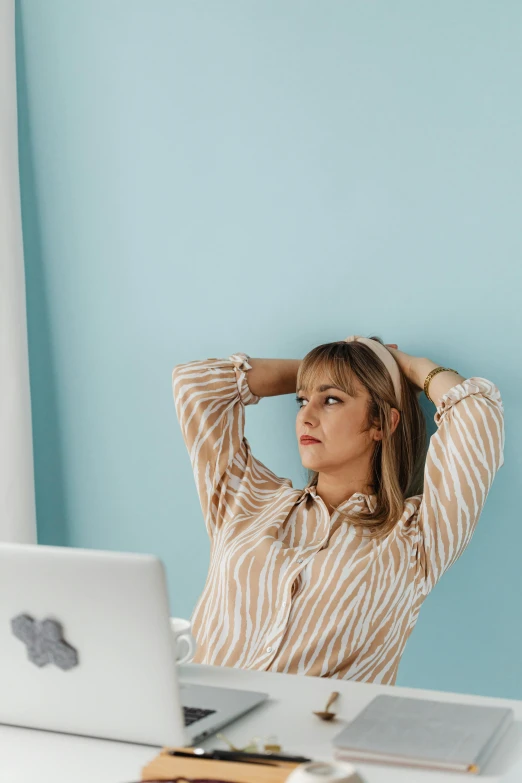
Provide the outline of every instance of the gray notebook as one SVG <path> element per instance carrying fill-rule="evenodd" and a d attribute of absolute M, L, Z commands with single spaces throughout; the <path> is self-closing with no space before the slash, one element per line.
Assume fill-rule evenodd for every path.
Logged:
<path fill-rule="evenodd" d="M 335 755 L 337 759 L 368 761 L 477 773 L 481 771 L 484 764 L 513 721 L 514 713 L 511 708 L 480 706 L 386 695 L 379 695 L 372 700 L 341 733 L 334 738 Z"/>

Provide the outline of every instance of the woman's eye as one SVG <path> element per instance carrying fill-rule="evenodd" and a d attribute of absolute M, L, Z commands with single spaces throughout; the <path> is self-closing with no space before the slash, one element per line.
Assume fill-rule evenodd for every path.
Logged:
<path fill-rule="evenodd" d="M 298 404 L 299 408 L 302 408 L 303 406 L 301 403 L 305 401 L 305 398 L 297 396 L 295 397 L 296 401 Z M 337 402 L 341 402 L 341 400 L 334 396 L 328 395 L 330 396 L 325 397 L 324 403 L 325 401 L 325 403 L 330 399 L 335 400 L 337 404 Z M 326 407 L 333 407 L 330 405 Z"/>

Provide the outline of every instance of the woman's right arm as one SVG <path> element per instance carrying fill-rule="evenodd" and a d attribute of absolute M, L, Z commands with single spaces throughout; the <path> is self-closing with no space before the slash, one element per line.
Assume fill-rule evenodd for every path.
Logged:
<path fill-rule="evenodd" d="M 183 437 L 190 457 L 200 501 L 209 535 L 213 536 L 224 520 L 223 514 L 226 509 L 225 487 L 230 481 L 236 489 L 258 483 L 260 474 L 265 482 L 271 480 L 276 483 L 291 481 L 278 477 L 252 455 L 248 441 L 244 436 L 245 406 L 258 403 L 262 397 L 295 392 L 297 371 L 300 360 L 266 359 L 249 359 L 245 353 L 239 352 L 225 359 L 213 358 L 189 362 L 175 367 L 171 373 L 175 406 Z"/>
<path fill-rule="evenodd" d="M 248 373 L 248 386 L 253 394 L 260 397 L 267 397 L 295 393 L 296 387 L 297 373 L 302 360 L 294 359 L 279 359 L 249 358 L 251 368 Z"/>

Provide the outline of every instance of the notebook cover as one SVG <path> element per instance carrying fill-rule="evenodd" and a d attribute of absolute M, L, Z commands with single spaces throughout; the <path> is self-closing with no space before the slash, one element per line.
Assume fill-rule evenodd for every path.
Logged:
<path fill-rule="evenodd" d="M 359 751 L 368 759 L 382 755 L 397 759 L 406 764 L 410 761 L 424 762 L 428 765 L 441 765 L 445 767 L 467 769 L 471 766 L 481 767 L 513 720 L 514 714 L 511 708 L 470 705 L 386 695 L 379 695 L 332 741 L 335 747 L 355 754 Z"/>

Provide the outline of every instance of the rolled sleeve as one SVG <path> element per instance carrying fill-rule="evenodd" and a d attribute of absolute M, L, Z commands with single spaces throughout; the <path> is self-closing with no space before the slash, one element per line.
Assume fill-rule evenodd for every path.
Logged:
<path fill-rule="evenodd" d="M 198 493 L 208 532 L 211 538 L 221 524 L 223 508 L 219 501 L 225 475 L 234 462 L 236 473 L 242 465 L 246 469 L 252 465 L 253 460 L 248 442 L 244 436 L 245 416 L 244 409 L 246 405 L 257 404 L 261 398 L 251 393 L 246 378 L 246 371 L 251 368 L 247 354 L 240 352 L 231 355 L 228 359 L 211 358 L 178 365 L 172 371 L 172 386 L 176 412 L 183 438 L 189 454 Z"/>
<path fill-rule="evenodd" d="M 238 352 L 229 356 L 229 361 L 233 362 L 236 372 L 237 385 L 240 398 L 244 405 L 256 404 L 260 401 L 261 397 L 253 394 L 249 387 L 247 379 L 247 371 L 253 368 L 252 367 L 248 360 L 251 358 L 248 355 L 242 352 Z"/>
<path fill-rule="evenodd" d="M 504 411 L 500 392 L 495 384 L 483 377 L 472 377 L 454 386 L 442 397 L 434 417 L 438 429 L 431 438 L 425 465 L 423 498 L 419 507 L 417 521 L 421 544 L 421 564 L 424 574 L 423 591 L 426 595 L 445 572 L 463 552 L 471 539 L 497 471 L 504 463 Z"/>

